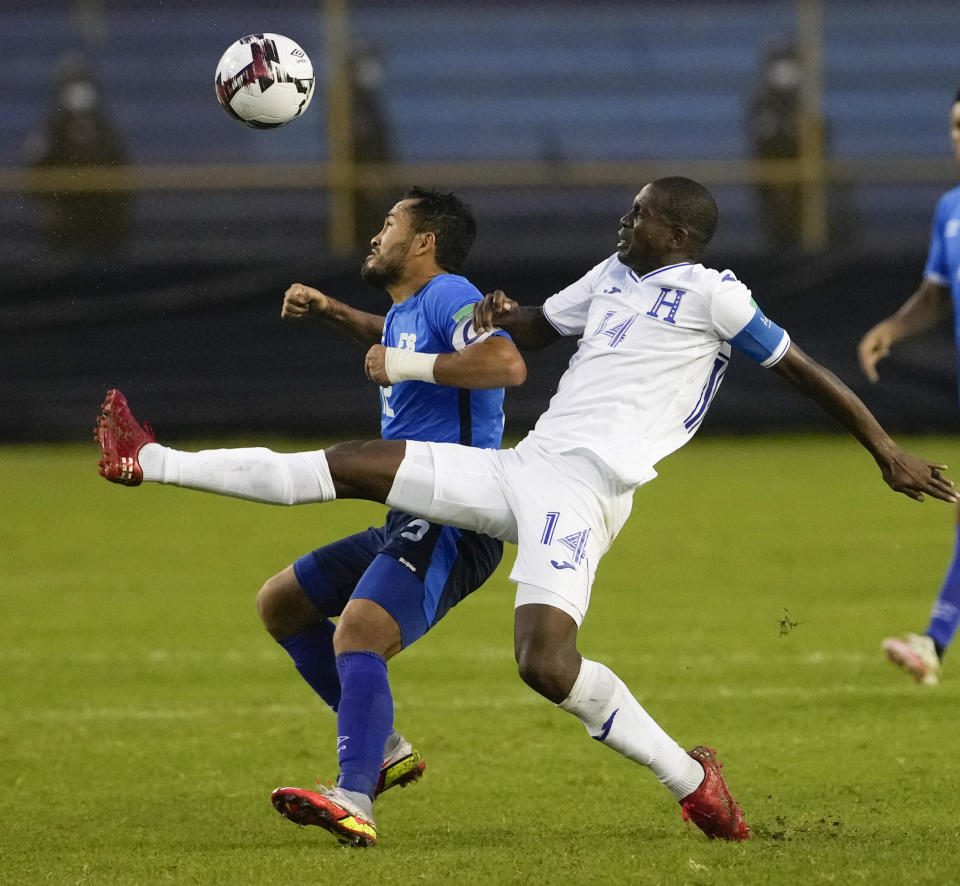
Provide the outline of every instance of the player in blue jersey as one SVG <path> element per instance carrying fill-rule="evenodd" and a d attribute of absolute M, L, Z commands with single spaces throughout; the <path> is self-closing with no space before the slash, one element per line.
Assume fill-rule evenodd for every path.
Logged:
<path fill-rule="evenodd" d="M 862 369 L 871 382 L 879 380 L 876 365 L 896 343 L 931 329 L 952 315 L 955 335 L 960 347 L 960 187 L 955 187 L 940 198 L 935 211 L 929 252 L 920 286 L 895 313 L 871 328 L 859 343 L 858 354 Z M 954 553 L 932 610 L 926 631 L 922 634 L 908 633 L 904 636 L 884 639 L 882 646 L 889 659 L 923 684 L 933 685 L 939 682 L 942 659 L 960 624 L 960 511 L 954 533 Z M 951 107 L 950 126 L 955 156 L 960 162 L 960 91 Z"/>
<path fill-rule="evenodd" d="M 484 534 L 436 524 L 391 508 L 383 524 L 313 550 L 268 580 L 257 594 L 258 610 L 266 628 L 289 654 L 302 677 L 337 714 L 337 749 L 340 771 L 336 787 L 324 796 L 294 788 L 277 789 L 271 799 L 278 811 L 300 824 L 317 824 L 355 845 L 370 846 L 377 840 L 372 809 L 373 798 L 393 786 L 407 784 L 420 776 L 425 765 L 420 755 L 393 726 L 393 706 L 386 661 L 425 634 L 453 606 L 484 583 L 500 564 L 504 544 Z M 504 386 L 520 385 L 526 378 L 525 362 L 507 334 L 501 331 L 479 335 L 473 330 L 473 307 L 483 296 L 469 281 L 457 273 L 474 239 L 475 223 L 469 208 L 455 196 L 413 187 L 389 212 L 360 269 L 364 280 L 388 293 L 393 304 L 385 316 L 360 311 L 304 284 L 292 284 L 285 294 L 281 317 L 294 321 L 313 316 L 367 348 L 366 373 L 379 377 L 382 438 L 458 443 L 473 447 L 499 448 L 503 429 Z M 318 810 L 312 800 L 318 797 L 324 805 Z"/>
<path fill-rule="evenodd" d="M 373 845 L 377 839 L 371 804 L 381 791 L 418 779 L 425 765 L 418 751 L 393 727 L 393 706 L 386 661 L 427 632 L 450 608 L 482 584 L 496 570 L 502 555 L 502 542 L 482 534 L 432 523 L 392 508 L 384 525 L 317 548 L 269 580 L 258 593 L 258 608 L 267 629 L 289 653 L 302 676 L 337 714 L 337 752 L 341 769 L 336 786 L 322 797 L 295 787 L 275 790 L 271 800 L 280 813 L 300 824 L 316 824 L 357 845 Z M 482 296 L 468 280 L 456 274 L 472 245 L 475 226 L 470 210 L 455 196 L 414 188 L 390 211 L 361 268 L 363 279 L 388 293 L 393 303 L 385 317 L 358 311 L 310 287 L 295 283 L 285 294 L 282 316 L 293 321 L 312 314 L 369 348 L 365 362 L 368 375 L 381 371 L 395 382 L 380 387 L 382 437 L 386 439 L 413 439 L 498 448 L 503 430 L 503 386 L 521 384 L 525 378 L 525 363 L 506 333 L 475 335 L 472 322 L 473 306 Z M 436 354 L 450 362 L 437 384 Z"/>

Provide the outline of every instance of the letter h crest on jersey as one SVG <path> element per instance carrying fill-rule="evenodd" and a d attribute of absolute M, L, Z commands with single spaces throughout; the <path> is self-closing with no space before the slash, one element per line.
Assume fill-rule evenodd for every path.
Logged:
<path fill-rule="evenodd" d="M 648 316 L 673 324 L 676 322 L 675 318 L 682 299 L 686 292 L 685 290 L 676 290 L 666 287 L 661 287 L 659 294 L 652 308 L 647 313 Z M 665 316 L 660 317 L 660 312 L 665 306 L 668 310 Z"/>

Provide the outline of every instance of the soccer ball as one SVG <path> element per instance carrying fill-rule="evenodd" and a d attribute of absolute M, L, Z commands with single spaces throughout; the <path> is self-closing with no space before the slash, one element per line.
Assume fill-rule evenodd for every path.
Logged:
<path fill-rule="evenodd" d="M 231 117 L 253 128 L 263 129 L 281 126 L 299 117 L 311 102 L 315 81 L 312 64 L 304 51 L 297 43 L 279 34 L 265 33 L 245 36 L 231 45 L 216 65 L 215 90 L 219 102 Z"/>

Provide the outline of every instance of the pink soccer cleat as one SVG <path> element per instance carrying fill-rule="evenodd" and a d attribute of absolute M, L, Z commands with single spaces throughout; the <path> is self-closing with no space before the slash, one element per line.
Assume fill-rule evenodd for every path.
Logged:
<path fill-rule="evenodd" d="M 377 833 L 374 821 L 348 799 L 340 789 L 334 788 L 322 793 L 291 787 L 277 788 L 271 795 L 272 804 L 280 814 L 302 827 L 309 826 L 318 826 L 332 833 L 340 843 L 358 848 L 372 848 L 377 842 Z"/>
<path fill-rule="evenodd" d="M 138 459 L 139 450 L 147 443 L 155 442 L 155 437 L 149 424 L 140 425 L 133 416 L 123 394 L 117 390 L 109 390 L 103 403 L 93 435 L 100 447 L 99 473 L 109 481 L 128 486 L 141 485 L 143 475 Z"/>
<path fill-rule="evenodd" d="M 702 746 L 696 746 L 688 752 L 690 756 L 700 762 L 705 772 L 705 779 L 696 790 L 681 801 L 682 815 L 685 821 L 693 821 L 709 838 L 741 841 L 749 839 L 749 829 L 744 820 L 743 815 L 729 791 L 721 773 L 722 765 L 717 759 L 715 750 Z"/>

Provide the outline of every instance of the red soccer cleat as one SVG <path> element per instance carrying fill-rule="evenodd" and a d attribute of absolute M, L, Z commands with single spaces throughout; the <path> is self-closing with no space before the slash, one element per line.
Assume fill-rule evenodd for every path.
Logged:
<path fill-rule="evenodd" d="M 280 814 L 302 827 L 309 826 L 318 826 L 332 833 L 340 843 L 358 848 L 371 848 L 376 844 L 377 834 L 374 822 L 348 800 L 339 789 L 333 788 L 321 794 L 301 788 L 286 787 L 276 789 L 271 796 L 272 804 Z"/>
<path fill-rule="evenodd" d="M 140 450 L 146 443 L 155 442 L 155 437 L 149 424 L 140 425 L 133 416 L 123 394 L 117 390 L 109 390 L 103 403 L 93 435 L 100 447 L 99 473 L 111 482 L 129 486 L 137 486 L 143 481 L 143 474 L 137 458 Z"/>
<path fill-rule="evenodd" d="M 693 821 L 709 838 L 741 841 L 749 839 L 750 835 L 742 813 L 729 791 L 721 773 L 722 765 L 717 759 L 715 750 L 702 746 L 696 746 L 688 754 L 704 767 L 705 779 L 696 790 L 681 801 L 682 815 L 685 821 Z"/>

